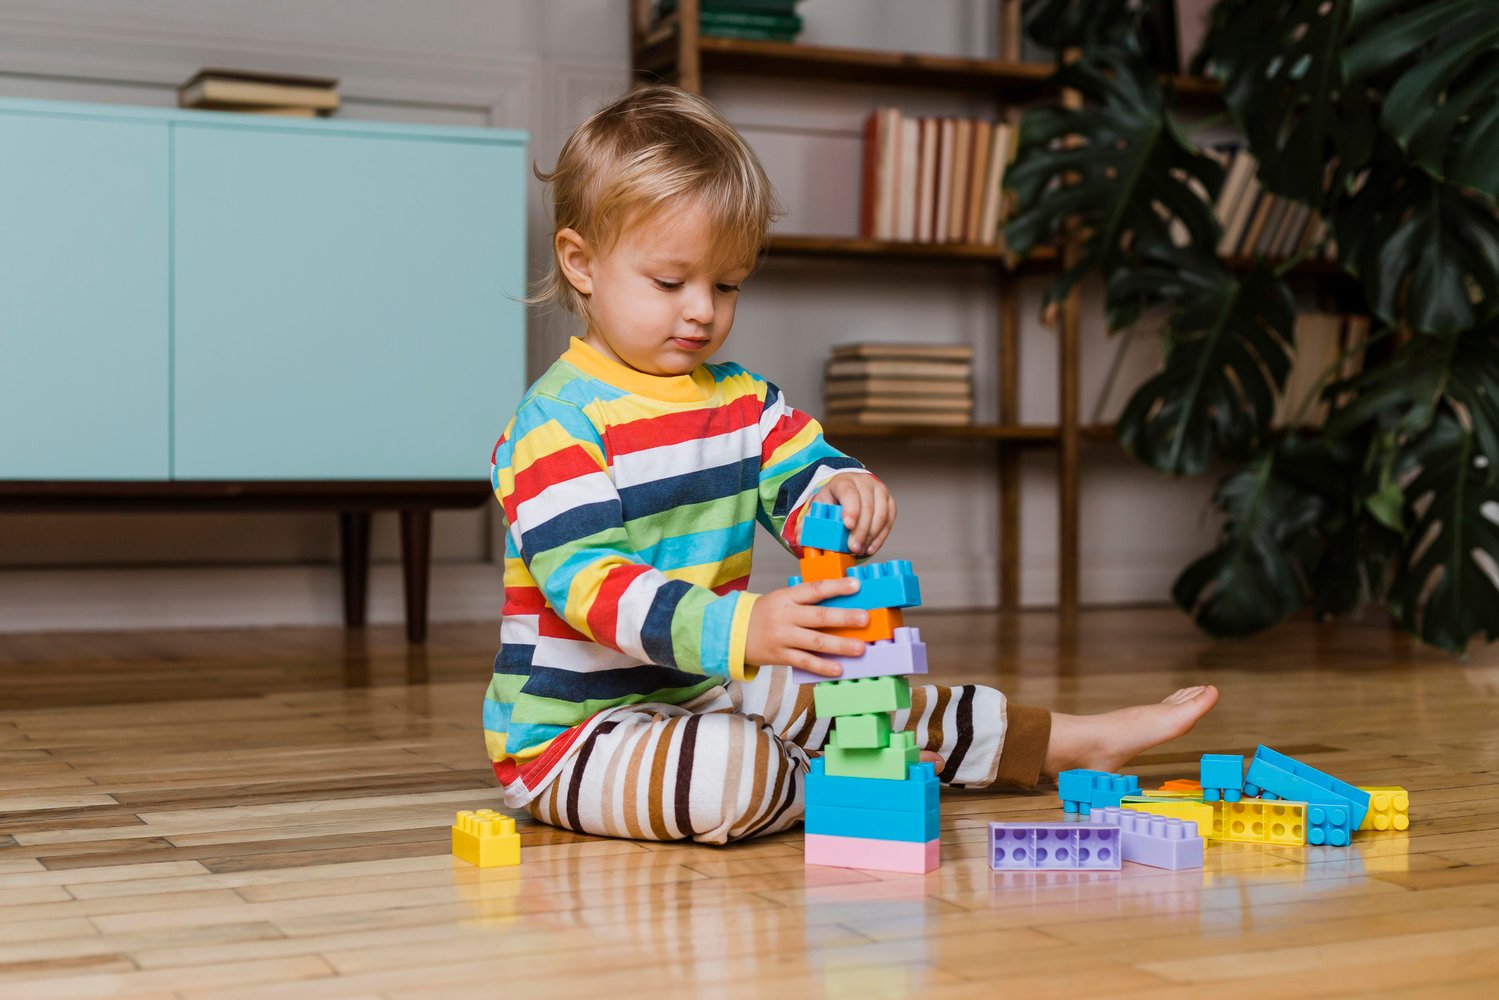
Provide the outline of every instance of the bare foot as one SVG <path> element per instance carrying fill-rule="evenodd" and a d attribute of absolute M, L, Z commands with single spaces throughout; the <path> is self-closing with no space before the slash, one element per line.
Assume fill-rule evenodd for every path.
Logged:
<path fill-rule="evenodd" d="M 1219 693 L 1215 686 L 1207 685 L 1178 690 L 1159 703 L 1129 707 L 1097 715 L 1080 716 L 1053 713 L 1051 735 L 1043 770 L 1045 776 L 1054 778 L 1062 770 L 1085 768 L 1114 772 L 1143 751 L 1185 734 L 1218 700 Z"/>

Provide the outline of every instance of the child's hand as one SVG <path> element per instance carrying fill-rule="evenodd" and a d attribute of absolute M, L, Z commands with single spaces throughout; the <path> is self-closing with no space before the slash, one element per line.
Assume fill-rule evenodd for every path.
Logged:
<path fill-rule="evenodd" d="M 814 498 L 814 502 L 837 504 L 843 507 L 844 524 L 850 531 L 849 543 L 853 554 L 862 557 L 871 556 L 879 550 L 893 526 L 896 514 L 896 505 L 889 491 L 881 482 L 872 475 L 843 473 L 832 478 Z"/>
<path fill-rule="evenodd" d="M 832 597 L 856 593 L 859 581 L 851 576 L 839 579 L 808 581 L 793 587 L 779 589 L 760 596 L 752 609 L 744 660 L 750 665 L 785 664 L 828 677 L 838 677 L 842 673 L 839 665 L 815 654 L 861 656 L 866 644 L 860 640 L 833 636 L 815 629 L 841 627 L 856 628 L 868 625 L 868 611 L 822 607 L 816 603 Z"/>

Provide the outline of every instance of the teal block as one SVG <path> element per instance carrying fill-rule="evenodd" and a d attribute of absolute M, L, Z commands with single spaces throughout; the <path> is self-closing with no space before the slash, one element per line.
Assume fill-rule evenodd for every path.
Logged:
<path fill-rule="evenodd" d="M 802 547 L 840 553 L 849 553 L 849 532 L 843 523 L 843 508 L 839 505 L 812 503 L 802 519 L 799 540 Z"/>
<path fill-rule="evenodd" d="M 819 606 L 870 610 L 915 607 L 921 604 L 919 581 L 909 560 L 891 560 L 885 562 L 857 565 L 850 568 L 846 574 L 860 581 L 860 590 L 854 594 L 832 597 L 819 602 Z M 788 586 L 795 586 L 802 582 L 800 575 L 788 578 Z"/>
<path fill-rule="evenodd" d="M 810 809 L 812 804 L 860 808 L 876 808 L 902 812 L 921 812 L 938 807 L 940 785 L 931 762 L 923 762 L 908 765 L 906 779 L 902 781 L 830 775 L 826 773 L 826 761 L 822 757 L 811 759 L 809 772 L 805 779 L 804 800 Z"/>
<path fill-rule="evenodd" d="M 837 734 L 840 746 L 851 749 L 856 748 L 880 749 L 889 745 L 891 733 L 891 721 L 889 713 L 870 713 L 858 715 L 837 717 L 834 721 L 834 730 Z"/>
<path fill-rule="evenodd" d="M 839 681 L 824 681 L 814 687 L 814 710 L 819 717 L 840 717 L 901 710 L 911 708 L 909 681 L 901 675 Z"/>
<path fill-rule="evenodd" d="M 919 756 L 913 733 L 902 731 L 891 734 L 890 745 L 882 749 L 848 748 L 841 746 L 835 729 L 825 750 L 826 770 L 829 775 L 902 781 L 906 778 L 909 765 L 918 763 Z"/>
<path fill-rule="evenodd" d="M 885 840 L 911 841 L 923 843 L 939 838 L 939 811 L 935 808 L 914 812 L 873 808 L 863 808 L 807 803 L 804 817 L 805 833 Z"/>

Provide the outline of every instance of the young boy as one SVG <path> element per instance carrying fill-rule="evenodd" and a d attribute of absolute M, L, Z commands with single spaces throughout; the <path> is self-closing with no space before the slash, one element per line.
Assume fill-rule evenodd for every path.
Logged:
<path fill-rule="evenodd" d="M 529 390 L 493 452 L 492 482 L 508 521 L 502 642 L 484 706 L 485 740 L 508 804 L 552 825 L 605 836 L 721 843 L 785 829 L 802 818 L 802 780 L 830 725 L 814 715 L 811 689 L 793 684 L 783 663 L 833 677 L 839 669 L 823 655 L 859 655 L 864 643 L 817 630 L 865 625 L 868 612 L 820 607 L 818 601 L 857 590 L 854 579 L 815 581 L 757 596 L 746 591 L 756 521 L 796 555 L 800 521 L 811 500 L 841 504 L 857 555 L 874 555 L 891 530 L 897 508 L 884 485 L 853 459 L 828 445 L 815 421 L 790 406 L 775 385 L 733 363 L 708 364 L 730 334 L 741 285 L 754 269 L 777 209 L 771 186 L 751 149 L 705 100 L 670 87 L 635 90 L 587 119 L 569 138 L 549 175 L 556 259 L 539 301 L 556 300 L 582 318 L 585 331 Z M 1161 703 L 1080 718 L 1014 705 L 992 687 L 918 686 L 895 724 L 911 731 L 949 784 L 974 787 L 1002 781 L 1026 787 L 1071 766 L 1115 769 L 1141 750 L 1186 732 L 1218 697 L 1211 686 L 1180 690 Z"/>

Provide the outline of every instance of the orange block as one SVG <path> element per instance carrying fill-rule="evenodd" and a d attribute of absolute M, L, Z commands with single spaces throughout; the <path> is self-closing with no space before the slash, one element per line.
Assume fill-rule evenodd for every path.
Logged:
<path fill-rule="evenodd" d="M 1199 781 L 1192 779 L 1173 779 L 1165 782 L 1160 786 L 1161 790 L 1175 790 L 1186 791 L 1201 790 L 1202 787 Z"/>
<path fill-rule="evenodd" d="M 805 554 L 800 560 L 800 576 L 804 582 L 828 579 L 839 579 L 847 575 L 847 571 L 856 563 L 855 557 L 850 554 L 810 548 L 804 550 Z"/>
<path fill-rule="evenodd" d="M 902 608 L 881 608 L 869 611 L 869 624 L 862 628 L 830 628 L 821 630 L 835 636 L 858 639 L 869 643 L 893 639 L 893 629 L 903 627 Z"/>

